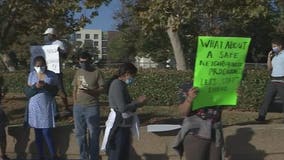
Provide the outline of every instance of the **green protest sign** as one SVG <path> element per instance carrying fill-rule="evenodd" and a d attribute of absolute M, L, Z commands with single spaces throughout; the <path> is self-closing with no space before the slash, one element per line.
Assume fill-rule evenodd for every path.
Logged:
<path fill-rule="evenodd" d="M 237 89 L 239 85 L 242 78 L 245 60 L 250 42 L 252 38 L 232 37 L 221 37 L 200 36 L 198 39 L 198 44 L 194 75 L 194 86 L 199 88 L 198 94 L 193 103 L 193 110 L 201 108 L 219 105 L 236 105 L 237 101 Z"/>

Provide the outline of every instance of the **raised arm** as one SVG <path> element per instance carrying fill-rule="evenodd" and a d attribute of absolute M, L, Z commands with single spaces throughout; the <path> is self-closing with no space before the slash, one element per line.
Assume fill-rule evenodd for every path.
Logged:
<path fill-rule="evenodd" d="M 190 88 L 186 94 L 185 100 L 181 103 L 178 106 L 180 112 L 182 116 L 187 116 L 191 111 L 192 107 L 192 103 L 197 94 L 198 89 L 193 87 L 194 88 Z"/>
<path fill-rule="evenodd" d="M 267 63 L 267 67 L 268 71 L 271 71 L 272 69 L 272 65 L 271 60 L 272 62 L 273 53 L 271 50 L 268 54 Z"/>

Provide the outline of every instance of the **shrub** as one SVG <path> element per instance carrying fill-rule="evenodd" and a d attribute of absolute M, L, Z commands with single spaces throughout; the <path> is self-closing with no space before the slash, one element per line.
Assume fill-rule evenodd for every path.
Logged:
<path fill-rule="evenodd" d="M 137 76 L 134 84 L 129 87 L 131 93 L 134 98 L 140 95 L 144 94 L 149 98 L 148 105 L 160 105 L 171 105 L 175 104 L 176 100 L 176 93 L 178 85 L 185 81 L 192 79 L 192 73 L 188 71 L 182 71 L 168 70 L 148 69 L 146 70 L 140 70 Z M 268 79 L 268 74 L 266 70 L 261 68 L 256 69 L 249 69 L 245 70 L 243 79 L 241 83 L 238 104 L 239 108 L 254 108 L 258 107 L 262 103 L 264 88 Z M 3 76 L 5 85 L 10 93 L 23 93 L 23 87 L 26 86 L 28 73 L 24 71 L 20 72 L 12 73 L 5 73 Z M 72 82 L 75 70 L 64 70 L 64 82 L 67 93 L 70 97 L 72 94 Z M 115 73 L 115 69 L 102 69 L 103 73 L 107 81 Z M 102 101 L 106 101 L 106 95 L 101 96 Z"/>
<path fill-rule="evenodd" d="M 267 69 L 261 68 L 257 69 L 248 69 L 244 71 L 244 76 L 239 89 L 238 106 L 238 107 L 243 108 L 253 108 L 255 109 L 259 107 L 263 101 L 264 89 L 265 91 L 266 84 L 269 79 L 269 75 Z"/>

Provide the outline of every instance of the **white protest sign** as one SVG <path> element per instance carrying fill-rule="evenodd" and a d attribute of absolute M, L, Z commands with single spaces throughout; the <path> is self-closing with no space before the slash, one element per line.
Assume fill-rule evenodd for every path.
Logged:
<path fill-rule="evenodd" d="M 32 72 L 34 66 L 33 63 L 34 58 L 38 56 L 43 56 L 45 58 L 47 65 L 48 70 L 52 71 L 56 73 L 60 73 L 60 65 L 59 58 L 58 45 L 45 45 L 41 46 L 32 46 L 30 47 L 31 59 L 31 63 L 30 68 Z"/>

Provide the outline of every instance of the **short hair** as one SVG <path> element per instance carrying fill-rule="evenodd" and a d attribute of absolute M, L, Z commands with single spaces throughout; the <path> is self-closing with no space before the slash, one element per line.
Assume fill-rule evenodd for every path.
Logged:
<path fill-rule="evenodd" d="M 39 61 L 43 62 L 43 63 L 46 67 L 47 64 L 45 58 L 42 56 L 39 56 L 35 57 L 33 61 L 33 65 L 35 66 L 36 62 L 41 62 Z"/>
<path fill-rule="evenodd" d="M 90 59 L 91 58 L 91 54 L 90 56 L 89 52 L 85 51 L 79 54 L 79 58 L 86 59 Z"/>
<path fill-rule="evenodd" d="M 278 38 L 273 38 L 271 42 L 272 44 L 281 45 L 283 48 L 284 46 L 284 39 L 281 37 L 276 37 Z"/>

